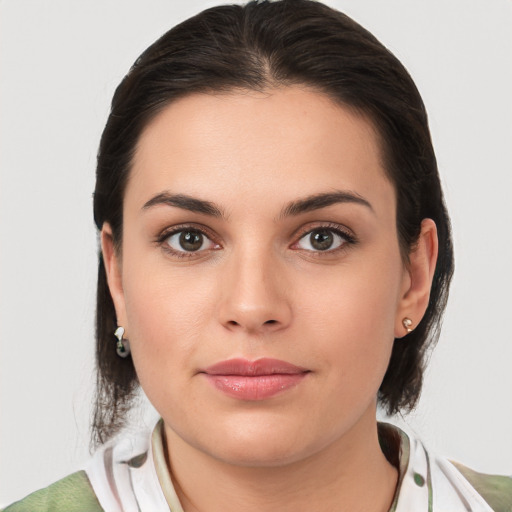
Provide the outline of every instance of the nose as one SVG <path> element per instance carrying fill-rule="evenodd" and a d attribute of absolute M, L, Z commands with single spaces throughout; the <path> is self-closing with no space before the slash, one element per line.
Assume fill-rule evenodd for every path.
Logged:
<path fill-rule="evenodd" d="M 285 328 L 291 323 L 292 313 L 287 296 L 286 280 L 280 266 L 270 254 L 253 254 L 233 254 L 226 264 L 226 270 L 222 276 L 222 280 L 220 284 L 222 291 L 218 307 L 219 320 L 226 329 L 235 332 L 244 332 L 250 334 L 263 334 L 275 332 Z"/>

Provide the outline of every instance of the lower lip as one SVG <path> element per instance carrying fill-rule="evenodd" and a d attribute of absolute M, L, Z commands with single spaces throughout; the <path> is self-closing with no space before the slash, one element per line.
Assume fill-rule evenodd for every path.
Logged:
<path fill-rule="evenodd" d="M 209 382 L 226 395 L 242 400 L 255 401 L 268 399 L 298 385 L 307 374 L 306 372 L 294 374 L 278 374 L 251 376 L 233 375 L 215 375 L 205 374 Z"/>

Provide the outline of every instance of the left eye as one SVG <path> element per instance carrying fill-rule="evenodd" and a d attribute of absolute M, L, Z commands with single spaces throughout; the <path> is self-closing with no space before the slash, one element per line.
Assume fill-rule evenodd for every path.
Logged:
<path fill-rule="evenodd" d="M 183 230 L 174 233 L 167 238 L 166 242 L 175 252 L 194 252 L 214 248 L 215 245 L 206 235 L 199 231 L 195 230 Z"/>
<path fill-rule="evenodd" d="M 332 229 L 321 228 L 310 231 L 302 237 L 301 237 L 297 244 L 299 248 L 311 251 L 327 251 L 337 249 L 347 242 L 347 238 Z"/>

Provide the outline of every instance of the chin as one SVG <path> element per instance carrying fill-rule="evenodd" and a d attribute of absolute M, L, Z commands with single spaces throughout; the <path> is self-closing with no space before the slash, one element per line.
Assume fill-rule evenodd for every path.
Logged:
<path fill-rule="evenodd" d="M 242 444 L 230 443 L 229 446 L 224 446 L 221 453 L 212 454 L 215 458 L 233 466 L 259 468 L 282 467 L 293 463 L 305 458 L 300 447 L 296 446 L 291 447 L 285 446 L 279 442 L 269 442 L 268 437 L 266 442 L 257 444 L 253 442 Z"/>
<path fill-rule="evenodd" d="M 263 425 L 259 422 L 254 422 L 249 425 L 232 425 L 230 429 L 224 429 L 218 432 L 217 440 L 209 438 L 208 447 L 203 445 L 203 450 L 208 451 L 215 458 L 231 465 L 246 467 L 278 467 L 293 463 L 314 453 L 315 447 L 309 446 L 301 429 L 297 429 L 297 425 L 293 425 L 291 429 L 287 429 L 285 425 L 268 423 Z"/>

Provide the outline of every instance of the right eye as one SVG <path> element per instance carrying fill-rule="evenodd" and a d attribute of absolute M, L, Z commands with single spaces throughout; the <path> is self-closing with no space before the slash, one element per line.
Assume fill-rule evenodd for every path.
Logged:
<path fill-rule="evenodd" d="M 165 239 L 165 243 L 175 252 L 180 253 L 194 253 L 200 251 L 217 248 L 217 245 L 202 232 L 195 229 L 183 229 L 173 233 Z"/>

